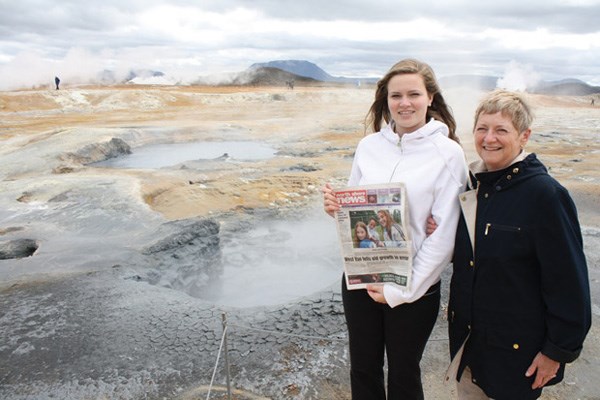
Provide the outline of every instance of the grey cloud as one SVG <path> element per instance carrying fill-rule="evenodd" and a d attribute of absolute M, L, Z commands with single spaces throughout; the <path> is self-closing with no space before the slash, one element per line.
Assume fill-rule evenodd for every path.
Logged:
<path fill-rule="evenodd" d="M 332 75 L 359 76 L 380 76 L 398 59 L 410 56 L 429 62 L 440 75 L 468 72 L 481 74 L 500 75 L 511 60 L 532 65 L 548 76 L 571 75 L 594 78 L 589 71 L 598 71 L 598 51 L 578 51 L 573 49 L 529 50 L 508 49 L 499 41 L 481 41 L 477 34 L 488 28 L 532 31 L 541 27 L 555 33 L 583 33 L 599 31 L 596 16 L 600 14 L 600 0 L 585 6 L 570 6 L 559 0 L 526 2 L 521 0 L 509 0 L 495 4 L 462 0 L 442 2 L 430 0 L 409 1 L 383 0 L 373 3 L 357 0 L 334 2 L 320 0 L 292 1 L 270 0 L 171 0 L 107 0 L 95 2 L 35 0 L 8 1 L 0 0 L 3 4 L 0 16 L 0 60 L 24 52 L 37 51 L 40 57 L 61 61 L 72 48 L 82 48 L 98 59 L 105 52 L 124 62 L 151 63 L 158 60 L 165 66 L 163 72 L 169 73 L 170 57 L 179 59 L 197 58 L 208 71 L 198 71 L 199 75 L 214 72 L 209 70 L 212 63 L 220 70 L 239 71 L 256 62 L 265 62 L 274 59 L 305 59 L 316 63 Z M 227 35 L 230 42 L 173 42 L 169 35 L 153 32 L 123 33 L 122 28 L 133 24 L 140 13 L 155 6 L 166 5 L 190 7 L 220 13 L 240 7 L 257 10 L 270 18 L 296 21 L 325 21 L 348 20 L 366 23 L 404 21 L 425 18 L 465 34 L 459 38 L 427 38 L 428 26 L 422 26 L 424 40 L 403 40 L 359 41 L 287 33 L 267 34 L 245 33 L 237 37 Z M 227 60 L 216 57 L 218 51 L 229 53 Z"/>
<path fill-rule="evenodd" d="M 477 2 L 466 0 L 457 0 L 444 2 L 433 0 L 408 1 L 382 0 L 375 2 L 366 2 L 362 0 L 347 0 L 341 3 L 321 0 L 290 1 L 270 0 L 251 0 L 240 1 L 230 0 L 210 3 L 213 7 L 223 10 L 242 5 L 248 8 L 260 10 L 270 17 L 295 20 L 320 20 L 324 21 L 343 20 L 400 22 L 420 18 L 432 18 L 454 26 L 460 25 L 470 30 L 480 30 L 490 26 L 518 29 L 534 29 L 544 27 L 551 31 L 572 31 L 577 33 L 594 32 L 598 31 L 597 19 L 600 14 L 600 3 L 580 5 L 569 5 L 560 0 L 536 1 L 511 0 L 498 2 Z"/>

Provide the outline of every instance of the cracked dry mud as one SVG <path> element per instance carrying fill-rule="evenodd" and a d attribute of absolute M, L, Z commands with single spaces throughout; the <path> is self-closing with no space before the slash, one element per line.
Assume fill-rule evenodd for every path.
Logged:
<path fill-rule="evenodd" d="M 311 294 L 285 304 L 246 308 L 222 307 L 169 288 L 148 284 L 146 268 L 152 262 L 166 263 L 149 256 L 147 249 L 167 238 L 177 238 L 182 246 L 206 247 L 208 243 L 183 235 L 191 225 L 217 222 L 220 231 L 211 235 L 217 241 L 266 217 L 327 218 L 320 209 L 320 187 L 326 182 L 345 184 L 356 143 L 363 135 L 363 119 L 373 97 L 373 88 L 335 87 L 260 88 L 240 87 L 102 87 L 84 86 L 61 89 L 0 92 L 0 246 L 18 243 L 38 246 L 32 256 L 0 259 L 0 397 L 9 399 L 92 398 L 120 399 L 205 398 L 222 336 L 222 311 L 228 312 L 230 366 L 235 398 L 312 399 L 349 399 L 348 358 L 338 279 Z M 590 107 L 586 97 L 531 96 L 538 112 L 529 146 L 549 166 L 552 174 L 571 191 L 580 212 L 590 272 L 594 323 L 580 359 L 567 369 L 565 382 L 544 392 L 543 399 L 599 399 L 599 301 L 600 217 L 598 201 L 600 154 L 600 108 Z M 278 152 L 274 158 L 253 161 L 193 160 L 162 169 L 115 169 L 95 167 L 86 163 L 103 159 L 113 147 L 105 145 L 112 140 L 121 141 L 134 149 L 145 144 L 202 141 L 257 141 L 272 146 Z M 427 399 L 452 399 L 455 390 L 441 382 L 448 362 L 446 326 L 442 309 L 422 364 Z M 461 140 L 469 161 L 475 158 L 470 132 L 472 113 L 481 92 L 453 87 L 444 93 L 457 118 Z M 224 398 L 225 373 L 219 367 L 212 398 Z M 174 249 L 172 254 L 182 254 L 200 265 L 207 254 Z M 447 285 L 441 301 L 447 302 Z"/>

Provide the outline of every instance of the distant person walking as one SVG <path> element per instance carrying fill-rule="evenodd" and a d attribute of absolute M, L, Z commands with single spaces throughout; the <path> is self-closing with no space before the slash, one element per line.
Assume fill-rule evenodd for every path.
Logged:
<path fill-rule="evenodd" d="M 60 90 L 59 89 L 60 80 L 59 77 L 55 76 L 55 79 L 54 79 L 56 87 L 56 90 Z"/>
<path fill-rule="evenodd" d="M 595 100 L 593 97 L 591 100 L 591 106 L 594 106 L 595 104 Z"/>

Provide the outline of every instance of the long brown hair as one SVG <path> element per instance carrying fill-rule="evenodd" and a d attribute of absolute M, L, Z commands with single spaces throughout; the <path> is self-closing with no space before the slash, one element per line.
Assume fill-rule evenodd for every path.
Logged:
<path fill-rule="evenodd" d="M 392 66 L 385 76 L 378 81 L 375 95 L 375 99 L 370 108 L 365 121 L 365 127 L 371 127 L 374 133 L 380 131 L 383 121 L 386 125 L 392 119 L 390 113 L 387 100 L 388 92 L 388 84 L 391 78 L 400 74 L 417 74 L 422 77 L 427 93 L 433 98 L 431 106 L 427 109 L 426 120 L 433 118 L 446 124 L 449 129 L 449 138 L 460 144 L 458 136 L 456 134 L 456 123 L 450 108 L 446 103 L 443 97 L 434 73 L 431 67 L 425 63 L 415 59 L 404 59 Z"/>

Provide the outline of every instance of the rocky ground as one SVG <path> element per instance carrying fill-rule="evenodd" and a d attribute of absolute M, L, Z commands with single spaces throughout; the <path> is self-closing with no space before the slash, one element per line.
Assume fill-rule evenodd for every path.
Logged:
<path fill-rule="evenodd" d="M 204 283 L 218 259 L 227 237 L 265 218 L 321 216 L 319 188 L 326 182 L 343 185 L 347 177 L 355 145 L 364 133 L 363 119 L 374 94 L 370 87 L 253 88 L 245 87 L 82 87 L 53 90 L 0 92 L 0 300 L 0 399 L 96 398 L 118 399 L 206 398 L 222 336 L 222 315 L 227 312 L 230 371 L 236 398 L 311 399 L 349 399 L 346 336 L 337 279 L 326 288 L 287 304 L 249 308 L 224 308 L 190 296 L 183 291 L 152 284 L 153 274 L 173 264 L 185 279 L 184 285 Z M 591 107 L 586 97 L 532 96 L 538 114 L 529 146 L 550 167 L 551 173 L 571 191 L 580 212 L 589 264 L 595 324 L 600 316 L 600 216 L 598 204 L 600 108 Z M 277 149 L 276 157 L 257 161 L 191 160 L 166 169 L 111 169 L 89 164 L 146 144 L 222 140 L 260 141 Z M 600 370 L 600 329 L 594 324 L 581 357 L 567 371 L 565 382 L 545 392 L 543 399 L 599 399 L 600 383 L 595 378 Z M 454 390 L 441 382 L 447 359 L 446 327 L 442 310 L 423 361 L 423 375 L 428 399 L 452 399 Z M 475 158 L 470 135 L 473 109 L 481 93 L 467 89 L 450 89 L 445 94 L 457 117 L 462 142 L 469 161 Z M 223 398 L 224 370 L 219 368 L 211 398 Z M 203 277 L 190 283 L 189 275 Z M 442 302 L 448 301 L 446 285 Z"/>

